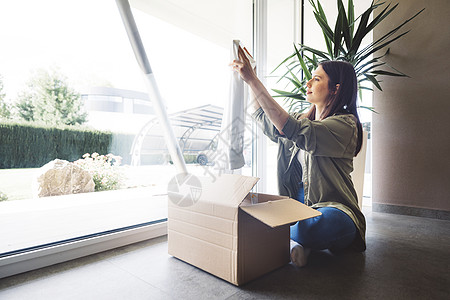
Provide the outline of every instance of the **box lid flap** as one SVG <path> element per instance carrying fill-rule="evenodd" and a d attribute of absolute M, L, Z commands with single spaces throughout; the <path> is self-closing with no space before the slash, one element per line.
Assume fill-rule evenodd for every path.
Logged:
<path fill-rule="evenodd" d="M 234 207 L 238 207 L 257 182 L 258 182 L 259 178 L 240 175 L 238 174 L 223 174 L 214 178 L 201 178 L 202 188 L 202 192 L 200 197 L 200 201 L 207 202 L 213 202 L 227 206 Z"/>
<path fill-rule="evenodd" d="M 290 198 L 286 199 L 282 199 L 274 201 L 270 201 L 246 206 L 241 206 L 241 209 L 262 222 L 272 227 L 280 226 L 296 222 L 302 220 L 321 215 L 320 212 L 303 204 L 296 200 Z"/>

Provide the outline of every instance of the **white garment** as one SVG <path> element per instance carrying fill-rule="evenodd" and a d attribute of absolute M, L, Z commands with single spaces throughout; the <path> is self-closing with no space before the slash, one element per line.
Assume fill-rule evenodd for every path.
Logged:
<path fill-rule="evenodd" d="M 245 165 L 245 161 L 243 153 L 244 147 L 244 136 L 246 121 L 245 121 L 248 97 L 248 88 L 247 86 L 240 76 L 238 72 L 232 71 L 230 85 L 229 100 L 224 110 L 218 148 L 221 154 L 216 163 L 218 163 L 220 168 L 226 170 L 233 170 L 241 168 Z M 238 49 L 240 44 L 240 40 L 233 40 L 233 43 L 231 51 L 231 60 L 238 59 Z M 246 54 L 253 68 L 256 64 L 252 57 Z"/>
<path fill-rule="evenodd" d="M 300 163 L 300 164 L 302 167 L 305 166 L 304 151 L 305 150 L 299 149 L 297 154 L 297 158 Z"/>

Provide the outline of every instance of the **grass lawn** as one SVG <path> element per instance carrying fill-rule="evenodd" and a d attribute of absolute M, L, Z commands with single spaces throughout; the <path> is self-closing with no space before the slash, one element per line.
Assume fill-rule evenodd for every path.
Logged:
<path fill-rule="evenodd" d="M 121 171 L 124 176 L 124 180 L 122 188 L 146 187 L 151 186 L 160 186 L 163 192 L 167 192 L 167 184 L 172 177 L 176 174 L 175 169 L 173 165 L 150 165 L 146 166 L 135 167 L 125 166 L 121 166 Z M 0 169 L 0 191 L 7 195 L 9 200 L 20 200 L 33 198 L 33 183 L 40 168 L 28 168 L 26 169 Z M 193 164 L 187 166 L 189 171 L 193 174 L 200 176 L 206 176 L 205 167 Z"/>
<path fill-rule="evenodd" d="M 33 182 L 39 169 L 39 168 L 25 168 L 23 169 L 0 169 L 0 191 L 7 195 L 8 201 L 13 200 L 20 200 L 33 198 Z M 152 186 L 161 181 L 166 185 L 169 179 L 167 177 L 167 170 L 175 169 L 170 165 L 168 166 L 154 166 L 132 167 L 120 167 L 125 178 L 124 187 L 125 188 L 148 186 Z"/>
<path fill-rule="evenodd" d="M 35 173 L 37 169 L 33 168 L 27 169 L 0 169 L 0 191 L 4 193 L 8 196 L 8 200 L 16 200 L 27 199 L 32 198 L 32 182 L 35 176 Z"/>

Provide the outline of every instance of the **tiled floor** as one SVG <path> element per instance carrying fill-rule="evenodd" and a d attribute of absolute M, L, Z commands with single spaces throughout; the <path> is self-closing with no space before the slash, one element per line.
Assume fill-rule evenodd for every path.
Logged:
<path fill-rule="evenodd" d="M 335 256 L 326 251 L 313 253 L 306 268 L 298 269 L 290 264 L 241 287 L 234 286 L 172 257 L 167 254 L 167 238 L 163 237 L 19 275 L 0 280 L 0 299 L 84 299 L 277 299 L 450 299 L 450 221 L 395 215 L 365 211 L 368 225 L 367 238 L 367 251 L 362 254 L 347 254 Z"/>

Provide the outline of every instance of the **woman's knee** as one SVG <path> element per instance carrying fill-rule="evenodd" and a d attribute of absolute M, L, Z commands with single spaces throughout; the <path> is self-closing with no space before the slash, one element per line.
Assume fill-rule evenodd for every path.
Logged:
<path fill-rule="evenodd" d="M 291 239 L 292 239 L 306 247 L 319 250 L 321 249 L 325 249 L 336 246 L 342 247 L 343 243 L 347 244 L 349 240 L 352 241 L 349 237 L 355 235 L 356 229 L 352 219 L 338 209 L 325 207 L 327 208 L 319 208 L 323 215 L 301 221 L 291 227 Z"/>
<path fill-rule="evenodd" d="M 321 226 L 321 222 L 317 220 L 312 220 L 319 217 L 317 217 L 301 221 L 300 221 L 293 226 L 291 226 L 291 239 L 299 243 L 308 248 L 317 248 L 318 243 L 321 243 L 322 237 L 321 230 L 322 232 Z"/>

